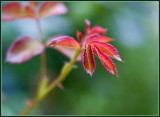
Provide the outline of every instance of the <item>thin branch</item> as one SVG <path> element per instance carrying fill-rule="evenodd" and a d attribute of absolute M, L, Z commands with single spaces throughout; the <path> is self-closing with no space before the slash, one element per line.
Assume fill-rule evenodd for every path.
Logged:
<path fill-rule="evenodd" d="M 40 95 L 42 96 L 37 96 L 39 97 L 35 98 L 34 102 L 30 105 L 29 105 L 19 114 L 21 115 L 25 115 L 29 113 L 35 106 L 39 104 L 41 100 L 42 100 L 52 91 L 56 88 L 58 84 L 64 80 L 65 80 L 66 77 L 71 70 L 74 64 L 75 63 L 78 56 L 80 52 L 79 49 L 76 49 L 74 53 L 72 58 L 69 63 L 67 63 L 64 65 L 60 74 L 57 78 L 57 79 L 52 82 L 46 89 L 46 91 L 44 88 L 44 92 Z"/>

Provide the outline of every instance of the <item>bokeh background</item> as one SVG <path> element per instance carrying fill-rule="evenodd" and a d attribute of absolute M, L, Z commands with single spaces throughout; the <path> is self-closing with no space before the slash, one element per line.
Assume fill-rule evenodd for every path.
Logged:
<path fill-rule="evenodd" d="M 72 70 L 63 83 L 64 91 L 58 88 L 51 93 L 40 105 L 29 114 L 36 115 L 44 114 L 42 115 L 158 115 L 158 81 L 159 71 L 158 73 L 159 61 L 159 6 L 159 2 L 86 2 L 64 2 L 68 9 L 68 13 L 64 15 L 46 18 L 40 21 L 43 29 L 43 35 L 46 41 L 50 37 L 57 34 L 63 34 L 72 36 L 76 38 L 76 30 L 78 29 L 84 33 L 84 20 L 88 18 L 91 22 L 91 26 L 98 25 L 108 29 L 106 36 L 116 39 L 110 43 L 116 47 L 125 63 L 113 60 L 118 70 L 119 78 L 111 75 L 105 70 L 101 64 L 100 60 L 96 58 L 96 70 L 91 78 L 84 70 L 81 62 L 76 62 L 77 68 Z M 34 20 L 28 19 L 23 20 L 17 20 L 10 22 L 2 22 L 1 29 L 2 27 L 2 104 L 2 108 L 1 110 L 3 115 L 14 115 L 18 113 L 27 105 L 26 100 L 34 97 L 39 82 L 40 70 L 40 56 L 37 56 L 26 62 L 18 65 L 6 63 L 5 58 L 7 50 L 14 40 L 21 35 L 28 35 L 38 40 L 38 34 Z M 57 51 L 47 47 L 46 51 L 48 75 L 52 81 L 59 73 L 65 62 L 70 60 Z"/>

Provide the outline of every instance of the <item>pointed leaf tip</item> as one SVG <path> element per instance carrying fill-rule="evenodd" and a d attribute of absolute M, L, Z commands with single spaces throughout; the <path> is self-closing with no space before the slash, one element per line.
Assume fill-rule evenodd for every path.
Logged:
<path fill-rule="evenodd" d="M 95 45 L 99 47 L 102 52 L 111 57 L 119 61 L 123 61 L 122 60 L 119 54 L 119 53 L 115 48 L 115 47 L 110 44 L 98 41 L 94 41 L 90 43 L 93 45 L 91 46 L 95 46 Z"/>
<path fill-rule="evenodd" d="M 72 37 L 63 35 L 64 36 L 55 36 L 48 40 L 50 41 L 47 42 L 49 46 L 53 47 L 58 46 L 65 47 L 76 48 L 80 48 L 80 46 L 78 42 L 73 38 Z"/>
<path fill-rule="evenodd" d="M 72 58 L 73 52 L 74 54 L 75 49 L 80 47 L 79 43 L 75 40 L 74 39 L 74 38 L 67 36 L 62 35 L 60 36 L 54 36 L 49 39 L 46 43 L 46 46 L 49 47 L 50 47 L 60 52 L 69 58 Z M 82 54 L 82 51 L 77 58 L 77 61 L 81 61 L 82 57 L 81 58 Z M 68 43 L 67 41 L 67 43 L 63 41 L 63 40 L 68 41 L 66 40 L 65 40 L 65 36 L 68 40 L 69 37 L 69 40 L 71 39 L 71 41 L 68 42 L 72 42 L 70 43 Z M 60 44 L 59 41 L 62 41 Z"/>
<path fill-rule="evenodd" d="M 95 45 L 94 47 L 95 51 L 95 53 L 101 61 L 102 64 L 107 71 L 113 75 L 117 76 L 118 77 L 117 71 L 115 66 L 111 59 L 106 55 L 102 52 L 101 51 L 99 47 Z"/>
<path fill-rule="evenodd" d="M 83 38 L 83 37 L 82 33 L 78 30 L 77 31 L 77 38 L 79 39 L 80 43 L 81 41 Z"/>
<path fill-rule="evenodd" d="M 87 18 L 85 21 L 85 35 L 88 35 L 90 30 L 90 22 Z"/>
<path fill-rule="evenodd" d="M 87 19 L 85 19 L 85 23 L 86 25 L 90 25 L 90 21 Z"/>

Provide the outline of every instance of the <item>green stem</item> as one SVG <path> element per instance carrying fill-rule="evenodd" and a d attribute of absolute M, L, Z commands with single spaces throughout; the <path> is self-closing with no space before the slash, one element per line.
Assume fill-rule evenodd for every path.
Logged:
<path fill-rule="evenodd" d="M 43 90 L 44 92 L 40 95 L 42 96 L 37 96 L 31 105 L 29 105 L 19 114 L 21 115 L 25 115 L 29 113 L 34 107 L 40 103 L 40 101 L 44 99 L 50 92 L 56 88 L 58 84 L 64 80 L 65 80 L 66 77 L 71 70 L 74 64 L 75 63 L 78 56 L 80 52 L 79 48 L 78 50 L 77 48 L 74 53 L 72 58 L 69 63 L 66 63 L 63 67 L 60 74 L 55 81 L 54 81 L 44 90 Z"/>
<path fill-rule="evenodd" d="M 45 60 L 46 62 L 45 57 L 45 50 L 41 53 L 40 57 L 41 55 L 41 78 L 45 78 L 46 76 L 46 64 Z M 42 43 L 44 44 L 43 35 L 42 34 L 42 30 L 40 25 L 40 21 L 37 17 L 36 19 L 36 22 L 39 35 L 39 37 Z"/>
<path fill-rule="evenodd" d="M 63 81 L 71 70 L 80 52 L 79 49 L 76 49 L 74 53 L 72 58 L 69 63 L 66 63 L 63 67 L 61 72 L 58 78 L 48 86 L 46 93 L 47 94 L 53 90 L 59 83 Z"/>
<path fill-rule="evenodd" d="M 38 95 L 40 98 L 42 94 L 43 96 L 43 94 L 48 82 L 47 83 L 46 72 L 46 63 L 45 50 L 41 53 L 40 57 L 41 65 L 41 79 L 39 89 L 39 91 L 37 95 Z M 42 43 L 44 44 L 44 41 L 42 31 L 40 24 L 40 22 L 39 18 L 34 19 L 36 20 L 37 27 L 39 35 L 39 37 Z"/>
<path fill-rule="evenodd" d="M 25 115 L 31 111 L 39 102 L 40 101 L 40 97 L 42 96 L 44 92 L 48 82 L 47 83 L 46 72 L 46 61 L 45 54 L 45 50 L 41 53 L 40 57 L 41 69 L 41 79 L 39 89 L 35 99 L 34 99 L 32 104 L 25 108 L 20 114 L 21 115 Z M 43 35 L 42 34 L 42 30 L 40 25 L 40 21 L 38 17 L 35 19 L 37 27 L 40 40 L 44 45 Z"/>
<path fill-rule="evenodd" d="M 34 100 L 33 99 L 33 103 L 27 106 L 19 115 L 26 115 L 38 104 L 40 100 L 37 98 Z"/>

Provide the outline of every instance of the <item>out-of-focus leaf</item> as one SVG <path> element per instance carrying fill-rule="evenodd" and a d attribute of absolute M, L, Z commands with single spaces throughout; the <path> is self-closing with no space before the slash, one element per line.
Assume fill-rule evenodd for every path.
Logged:
<path fill-rule="evenodd" d="M 35 17 L 34 10 L 29 6 L 25 6 L 20 3 L 16 2 L 9 2 L 11 3 L 4 4 L 2 7 L 2 21 L 10 21 L 21 18 L 33 18 Z"/>
<path fill-rule="evenodd" d="M 19 64 L 24 62 L 39 54 L 43 52 L 44 48 L 45 48 L 43 44 L 39 41 L 26 36 L 25 36 L 18 38 L 10 47 L 7 52 L 6 60 L 7 62 L 15 64 Z"/>
<path fill-rule="evenodd" d="M 30 1 L 29 3 L 32 8 L 35 8 L 37 6 L 37 2 L 33 1 Z"/>
<path fill-rule="evenodd" d="M 83 38 L 83 35 L 82 34 L 78 29 L 76 35 L 77 33 L 77 37 L 79 40 L 80 42 Z"/>
<path fill-rule="evenodd" d="M 42 18 L 50 16 L 54 16 L 63 14 L 67 13 L 67 9 L 65 5 L 63 3 L 59 2 L 43 2 L 40 7 L 39 10 L 39 17 Z"/>

